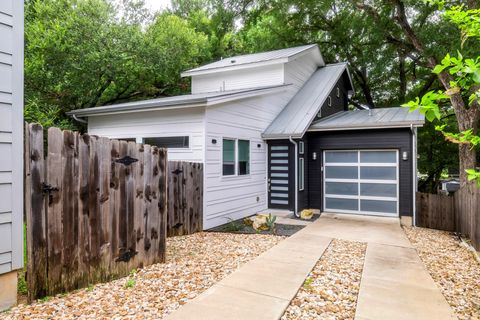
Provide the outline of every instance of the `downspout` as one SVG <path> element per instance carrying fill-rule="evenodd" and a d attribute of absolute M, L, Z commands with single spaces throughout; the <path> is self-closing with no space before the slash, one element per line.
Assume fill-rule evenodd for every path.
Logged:
<path fill-rule="evenodd" d="M 72 114 L 73 119 L 81 123 L 83 123 L 87 124 L 89 122 L 83 119 L 78 118 L 75 114 Z"/>
<path fill-rule="evenodd" d="M 293 140 L 292 136 L 289 136 L 289 140 L 294 146 L 294 156 L 295 154 L 294 163 L 294 170 L 295 172 L 294 177 L 295 181 L 294 186 L 295 184 L 294 201 L 294 215 L 299 218 L 298 209 L 298 146 L 297 142 Z"/>
<path fill-rule="evenodd" d="M 413 176 L 412 178 L 413 192 L 412 196 L 413 200 L 413 226 L 416 226 L 416 204 L 417 180 L 417 141 L 416 128 L 413 127 L 412 123 L 410 128 L 412 132 L 412 166 Z"/>

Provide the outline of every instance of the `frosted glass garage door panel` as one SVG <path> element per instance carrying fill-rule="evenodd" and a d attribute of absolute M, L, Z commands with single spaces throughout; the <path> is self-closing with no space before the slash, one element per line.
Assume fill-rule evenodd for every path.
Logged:
<path fill-rule="evenodd" d="M 393 201 L 371 200 L 361 200 L 361 211 L 372 212 L 387 213 L 391 213 L 393 214 L 397 213 L 397 201 Z"/>
<path fill-rule="evenodd" d="M 358 167 L 340 166 L 326 166 L 325 169 L 325 177 L 328 179 L 357 179 L 358 177 Z"/>
<path fill-rule="evenodd" d="M 358 210 L 358 200 L 354 199 L 347 199 L 331 198 L 327 197 L 326 199 L 325 197 L 325 207 L 328 211 L 328 209 L 349 210 L 356 211 Z"/>
<path fill-rule="evenodd" d="M 326 182 L 325 185 L 325 192 L 326 194 L 337 195 L 358 195 L 358 183 L 338 182 Z"/>
<path fill-rule="evenodd" d="M 339 151 L 337 152 L 326 152 L 325 155 L 325 162 L 328 163 L 357 163 L 358 161 L 358 154 L 355 150 L 354 152 L 350 151 Z"/>
<path fill-rule="evenodd" d="M 360 162 L 363 163 L 390 163 L 394 164 L 397 162 L 396 157 L 396 152 L 394 151 L 361 151 L 360 154 Z"/>
<path fill-rule="evenodd" d="M 360 188 L 360 195 L 364 196 L 387 197 L 397 197 L 397 185 L 395 184 L 389 184 L 367 183 L 361 183 Z"/>
<path fill-rule="evenodd" d="M 377 180 L 396 180 L 397 178 L 396 171 L 397 173 L 397 168 L 395 167 L 361 167 L 360 170 L 360 178 L 362 179 Z"/>

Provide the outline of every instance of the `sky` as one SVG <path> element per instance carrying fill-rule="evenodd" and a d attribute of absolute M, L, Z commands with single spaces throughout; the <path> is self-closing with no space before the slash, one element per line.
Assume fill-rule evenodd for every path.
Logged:
<path fill-rule="evenodd" d="M 157 11 L 161 9 L 166 9 L 164 8 L 170 7 L 171 2 L 169 1 L 171 0 L 145 0 L 146 6 L 146 7 L 151 9 L 153 11 Z"/>

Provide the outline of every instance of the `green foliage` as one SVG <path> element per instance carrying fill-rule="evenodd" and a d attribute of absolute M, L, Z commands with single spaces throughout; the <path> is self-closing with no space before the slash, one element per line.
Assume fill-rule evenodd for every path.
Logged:
<path fill-rule="evenodd" d="M 28 285 L 26 281 L 26 273 L 28 261 L 27 248 L 27 228 L 25 223 L 23 226 L 23 252 L 24 266 L 20 271 L 19 269 L 18 274 L 17 291 L 19 295 L 27 295 L 28 293 Z"/>
<path fill-rule="evenodd" d="M 126 289 L 133 288 L 136 284 L 136 278 L 137 271 L 138 270 L 134 269 L 130 271 L 129 276 L 124 286 Z"/>
<path fill-rule="evenodd" d="M 224 230 L 224 231 L 229 232 L 236 232 L 241 231 L 244 229 L 244 225 L 240 222 L 236 221 L 231 218 L 226 218 L 230 221 L 225 225 Z"/>
<path fill-rule="evenodd" d="M 275 216 L 270 213 L 266 219 L 266 221 L 265 222 L 268 228 L 268 230 L 273 231 L 275 230 L 275 226 L 276 216 Z"/>
<path fill-rule="evenodd" d="M 78 128 L 78 124 L 64 114 L 65 112 L 79 108 L 86 108 L 138 99 L 171 95 L 186 92 L 189 85 L 180 79 L 180 71 L 193 67 L 209 59 L 209 42 L 205 35 L 194 30 L 185 20 L 170 14 L 161 14 L 152 22 L 142 5 L 143 1 L 124 1 L 123 18 L 119 19 L 121 7 L 113 6 L 108 0 L 56 0 L 34 1 L 26 2 L 25 43 L 25 120 L 32 122 L 40 122 L 44 127 L 57 126 L 64 128 Z"/>
<path fill-rule="evenodd" d="M 303 287 L 304 288 L 308 290 L 312 288 L 313 279 L 309 277 L 308 276 L 304 282 Z"/>
<path fill-rule="evenodd" d="M 452 77 L 446 90 L 432 91 L 428 92 L 420 99 L 418 98 L 403 105 L 409 107 L 411 111 L 417 109 L 424 114 L 429 121 L 437 120 L 441 120 L 442 116 L 441 102 L 449 100 L 454 104 L 461 99 L 465 106 L 463 110 L 456 110 L 457 116 L 461 113 L 463 116 L 470 113 L 480 108 L 480 57 L 472 58 L 465 58 L 459 50 L 455 58 L 447 53 L 440 63 L 433 68 L 432 73 L 437 74 L 447 73 Z M 465 42 L 469 37 L 480 38 L 480 10 L 468 10 L 461 6 L 456 6 L 444 9 L 445 1 L 433 1 L 445 10 L 444 18 L 454 23 L 462 31 L 462 49 Z M 465 145 L 469 145 L 471 150 L 477 147 L 480 143 L 480 138 L 476 131 L 478 124 L 474 122 L 472 128 L 468 128 L 457 133 L 446 131 L 447 124 L 443 123 L 435 127 L 436 130 L 442 133 L 447 140 L 456 144 Z M 480 172 L 476 171 L 475 168 L 466 169 L 468 181 L 475 180 L 480 188 Z M 458 118 L 459 126 L 465 127 L 466 123 L 463 123 L 464 119 Z"/>

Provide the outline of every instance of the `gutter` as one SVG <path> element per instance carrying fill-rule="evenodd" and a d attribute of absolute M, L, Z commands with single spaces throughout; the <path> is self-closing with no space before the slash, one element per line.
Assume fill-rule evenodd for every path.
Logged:
<path fill-rule="evenodd" d="M 413 194 L 412 192 L 413 202 L 413 221 L 412 223 L 415 228 L 416 224 L 416 201 L 417 183 L 418 185 L 417 178 L 417 128 L 413 126 L 413 123 L 410 128 L 412 132 L 412 169 L 413 173 L 412 182 Z"/>
<path fill-rule="evenodd" d="M 76 114 L 71 114 L 74 120 L 76 120 L 78 122 L 87 124 L 89 122 L 83 119 L 78 118 Z"/>
<path fill-rule="evenodd" d="M 297 218 L 299 217 L 298 210 L 298 146 L 297 142 L 293 140 L 292 136 L 289 136 L 289 141 L 294 145 L 295 149 L 294 154 L 295 154 L 294 163 L 294 168 L 295 172 L 294 177 L 295 181 L 294 186 L 295 184 L 294 201 L 294 214 Z"/>

